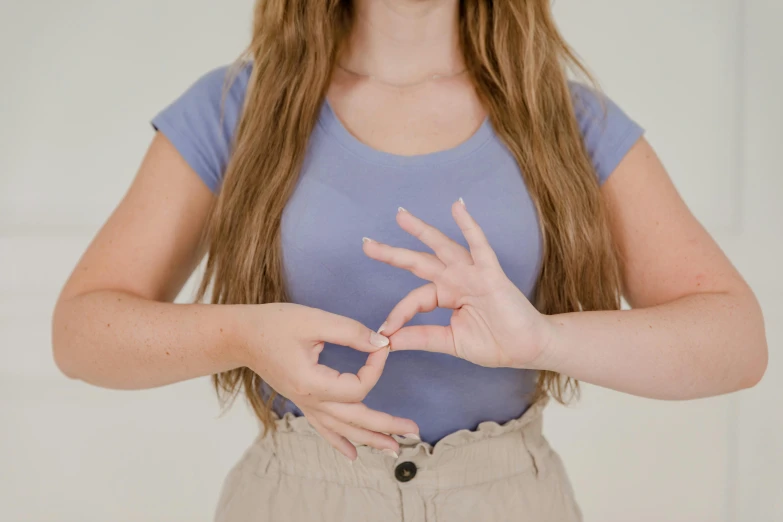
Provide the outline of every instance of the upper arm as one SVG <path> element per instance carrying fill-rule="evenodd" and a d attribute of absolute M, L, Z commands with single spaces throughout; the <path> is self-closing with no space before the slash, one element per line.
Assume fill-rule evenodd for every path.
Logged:
<path fill-rule="evenodd" d="M 153 300 L 170 300 L 175 297 L 203 255 L 201 240 L 215 192 L 219 190 L 230 153 L 233 134 L 239 118 L 250 71 L 246 66 L 234 76 L 229 68 L 221 67 L 204 75 L 151 121 L 157 131 L 132 186 L 86 251 L 65 287 L 61 299 L 97 290 L 119 290 Z"/>
<path fill-rule="evenodd" d="M 647 141 L 643 138 L 644 130 L 610 99 L 578 83 L 570 83 L 577 120 L 607 206 L 611 231 L 620 256 L 624 296 L 631 306 L 644 307 L 665 303 L 693 293 L 712 292 L 745 291 L 747 286 L 714 241 L 691 213 L 677 192 L 666 171 Z"/>
<path fill-rule="evenodd" d="M 642 139 L 632 147 L 601 189 L 608 208 L 610 227 L 620 255 L 625 298 L 631 306 L 646 307 L 665 303 L 687 295 L 706 292 L 748 292 L 747 286 L 716 243 L 692 214 L 678 193 L 664 167 L 647 141 Z"/>
<path fill-rule="evenodd" d="M 202 233 L 214 196 L 166 137 L 158 133 L 153 140 L 136 177 L 127 193 L 91 243 L 74 270 L 61 295 L 61 300 L 98 290 L 117 290 L 153 300 L 173 300 L 197 264 L 202 252 L 199 246 Z"/>

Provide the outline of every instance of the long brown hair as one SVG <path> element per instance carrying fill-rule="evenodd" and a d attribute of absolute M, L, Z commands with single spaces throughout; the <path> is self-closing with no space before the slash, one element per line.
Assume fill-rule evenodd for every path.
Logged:
<path fill-rule="evenodd" d="M 470 77 L 497 133 L 516 159 L 538 213 L 544 241 L 542 268 L 537 284 L 534 304 L 544 314 L 620 308 L 620 281 L 617 257 L 607 224 L 597 180 L 578 126 L 566 71 L 572 69 L 589 75 L 555 27 L 549 0 L 459 0 L 460 45 Z M 351 0 L 258 0 L 255 8 L 253 38 L 245 56 L 254 62 L 243 111 L 235 134 L 232 156 L 206 232 L 209 250 L 205 273 L 198 296 L 202 300 L 210 289 L 212 302 L 220 304 L 283 302 L 287 299 L 281 256 L 281 216 L 297 180 L 310 136 L 329 86 L 339 50 L 351 28 L 354 14 Z M 232 400 L 242 388 L 266 429 L 274 425 L 269 398 L 265 403 L 258 392 L 263 380 L 247 367 L 213 376 L 216 389 L 223 400 Z M 544 370 L 539 377 L 536 391 L 562 402 L 578 391 L 578 383 L 567 377 Z"/>

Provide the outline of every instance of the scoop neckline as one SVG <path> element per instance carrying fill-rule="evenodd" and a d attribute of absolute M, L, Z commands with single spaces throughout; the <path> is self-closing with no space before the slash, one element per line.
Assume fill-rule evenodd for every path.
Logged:
<path fill-rule="evenodd" d="M 487 143 L 493 134 L 489 117 L 485 117 L 478 129 L 467 139 L 453 147 L 438 151 L 423 154 L 411 155 L 400 155 L 379 150 L 361 141 L 348 130 L 334 111 L 328 99 L 324 99 L 319 120 L 319 124 L 346 149 L 367 161 L 375 164 L 399 167 L 440 164 L 463 158 L 477 150 Z"/>

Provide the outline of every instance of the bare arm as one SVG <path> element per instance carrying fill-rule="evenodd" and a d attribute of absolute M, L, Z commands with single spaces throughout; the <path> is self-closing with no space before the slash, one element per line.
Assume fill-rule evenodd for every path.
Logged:
<path fill-rule="evenodd" d="M 625 298 L 634 309 L 629 311 L 573 313 L 551 316 L 556 328 L 543 367 L 592 383 L 630 393 L 659 399 L 687 399 L 721 394 L 752 386 L 759 381 L 766 368 L 767 350 L 762 314 L 753 293 L 717 245 L 686 207 L 653 150 L 645 140 L 640 140 L 601 189 L 609 207 L 612 231 L 621 255 Z"/>
<path fill-rule="evenodd" d="M 153 387 L 246 366 L 299 407 L 318 432 L 331 444 L 350 459 L 356 458 L 356 449 L 350 441 L 396 452 L 400 446 L 389 434 L 418 434 L 418 426 L 412 421 L 372 410 L 361 403 L 380 378 L 388 353 L 389 340 L 356 321 L 320 310 L 290 303 L 273 303 L 257 305 L 183 305 L 171 303 L 204 253 L 199 241 L 214 197 L 163 134 L 157 134 L 131 188 L 83 256 L 63 290 L 56 307 L 53 324 L 54 359 L 65 374 L 103 387 L 132 389 Z M 342 374 L 317 362 L 326 341 L 369 353 L 366 364 L 355 374 Z"/>
<path fill-rule="evenodd" d="M 639 141 L 601 190 L 610 208 L 610 223 L 621 255 L 625 295 L 635 310 L 567 313 L 549 316 L 541 315 L 507 277 L 483 232 L 462 201 L 453 204 L 452 213 L 469 246 L 468 250 L 407 211 L 397 213 L 397 224 L 428 246 L 434 253 L 418 252 L 370 241 L 364 243 L 364 252 L 372 258 L 409 271 L 430 282 L 410 292 L 390 313 L 383 332 L 391 337 L 392 350 L 425 350 L 451 354 L 481 365 L 551 370 L 594 384 L 642 396 L 664 399 L 686 399 L 727 393 L 756 384 L 766 370 L 767 350 L 762 315 L 754 295 L 706 231 L 700 226 L 680 198 L 659 160 L 645 140 Z M 455 309 L 449 326 L 418 325 L 403 327 L 416 313 L 428 312 L 438 307 Z"/>
<path fill-rule="evenodd" d="M 203 255 L 199 240 L 214 196 L 163 135 L 157 134 L 128 193 L 86 251 L 64 288 L 56 306 L 53 323 L 53 345 L 55 360 L 64 374 L 101 386 L 115 388 L 147 388 L 205 375 L 240 366 L 231 333 L 236 332 L 234 307 L 220 307 L 205 305 L 180 305 L 171 303 Z"/>

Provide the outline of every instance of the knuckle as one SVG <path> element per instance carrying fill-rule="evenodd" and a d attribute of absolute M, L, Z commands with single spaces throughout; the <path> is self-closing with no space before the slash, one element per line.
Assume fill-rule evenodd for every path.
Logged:
<path fill-rule="evenodd" d="M 359 389 L 353 390 L 344 391 L 346 392 L 342 396 L 342 402 L 348 403 L 350 404 L 359 403 L 366 398 L 367 394 L 363 389 Z"/>
<path fill-rule="evenodd" d="M 345 401 L 353 403 L 358 403 L 364 400 L 369 392 L 362 389 L 358 389 L 356 390 L 351 390 L 345 394 Z"/>
<path fill-rule="evenodd" d="M 319 402 L 317 408 L 321 412 L 329 416 L 339 417 L 339 410 L 335 407 L 335 403 L 329 402 Z"/>
<path fill-rule="evenodd" d="M 330 430 L 334 431 L 335 423 L 334 419 L 330 416 L 326 415 L 326 416 L 319 417 L 318 421 L 322 424 L 321 425 Z"/>
<path fill-rule="evenodd" d="M 355 411 L 350 414 L 345 420 L 345 422 L 353 426 L 358 427 L 366 427 L 368 424 L 367 420 L 366 415 L 359 411 Z"/>
<path fill-rule="evenodd" d="M 360 402 L 364 400 L 377 382 L 380 375 L 378 374 L 372 376 L 372 378 L 366 380 L 360 383 L 355 392 L 359 400 L 355 402 Z"/>
<path fill-rule="evenodd" d="M 362 427 L 364 424 L 360 418 L 353 414 L 352 414 L 342 418 L 342 421 L 347 424 L 354 427 Z"/>
<path fill-rule="evenodd" d="M 400 267 L 407 270 L 411 270 L 416 269 L 418 264 L 417 259 L 411 256 L 404 256 L 400 255 L 397 263 Z"/>
<path fill-rule="evenodd" d="M 307 380 L 300 376 L 296 376 L 293 380 L 291 384 L 293 393 L 300 397 L 307 397 L 311 395 L 311 390 L 310 385 Z"/>

